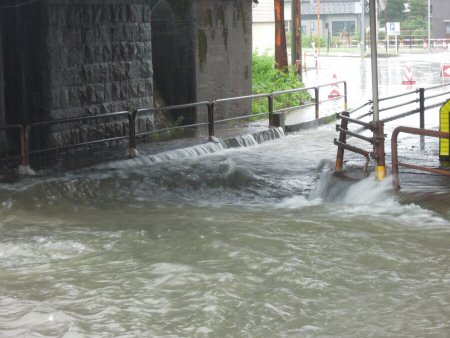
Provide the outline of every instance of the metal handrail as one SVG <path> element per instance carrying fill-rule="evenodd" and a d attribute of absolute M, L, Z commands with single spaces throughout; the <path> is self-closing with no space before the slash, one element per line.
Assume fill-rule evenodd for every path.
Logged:
<path fill-rule="evenodd" d="M 391 143 L 392 167 L 392 179 L 393 189 L 400 190 L 399 171 L 399 166 L 405 167 L 411 169 L 433 173 L 443 175 L 450 176 L 450 171 L 428 167 L 418 166 L 398 161 L 398 136 L 401 132 L 415 135 L 426 136 L 441 138 L 450 138 L 450 132 L 444 132 L 410 127 L 400 126 L 395 128 L 392 134 Z"/>
<path fill-rule="evenodd" d="M 297 107 L 301 108 L 313 105 L 316 105 L 316 118 L 319 118 L 319 105 L 324 102 L 339 99 L 344 97 L 345 101 L 345 109 L 347 109 L 347 85 L 346 81 L 337 81 L 330 83 L 321 85 L 314 87 L 304 87 L 287 90 L 229 98 L 220 99 L 162 107 L 143 108 L 132 111 L 124 111 L 88 116 L 76 117 L 39 122 L 32 123 L 24 125 L 14 125 L 0 126 L 0 129 L 20 129 L 21 135 L 21 163 L 26 166 L 30 166 L 30 154 L 40 153 L 48 151 L 65 149 L 113 141 L 129 139 L 130 157 L 134 157 L 136 146 L 136 138 L 142 136 L 154 133 L 178 129 L 189 128 L 203 126 L 208 126 L 208 133 L 210 140 L 214 135 L 214 128 L 215 124 L 234 120 L 245 119 L 269 115 L 269 126 L 273 126 L 273 115 L 283 110 L 274 111 L 274 101 L 276 97 L 286 94 L 298 92 L 302 92 L 314 90 L 315 94 L 314 103 L 307 103 Z M 30 150 L 31 135 L 32 131 L 40 127 L 59 125 L 60 124 L 90 122 L 89 121 L 112 118 L 120 118 L 128 118 L 129 126 L 127 135 L 94 140 L 74 144 L 37 149 Z M 158 112 L 159 111 L 166 112 L 180 109 L 197 108 L 202 106 L 206 107 L 208 112 L 208 122 L 204 122 L 159 129 L 146 132 L 136 133 L 136 123 L 137 119 L 141 114 Z M 215 105 L 221 103 L 260 98 L 268 98 L 268 112 L 247 115 L 224 119 L 215 121 Z M 324 101 L 320 101 L 319 96 L 319 88 L 333 85 L 344 83 L 344 95 Z"/>
<path fill-rule="evenodd" d="M 383 129 L 385 123 L 400 119 L 418 113 L 420 114 L 420 129 L 424 129 L 425 123 L 425 111 L 432 108 L 442 105 L 445 101 L 425 106 L 425 100 L 440 97 L 447 94 L 446 92 L 433 95 L 425 96 L 425 92 L 431 90 L 448 86 L 447 84 L 442 85 L 438 85 L 426 88 L 421 88 L 408 92 L 379 99 L 379 101 L 385 101 L 414 94 L 419 94 L 419 98 L 416 99 L 380 109 L 380 112 L 391 110 L 406 106 L 415 103 L 419 103 L 419 108 L 411 110 L 382 119 L 378 123 L 365 123 L 360 120 L 372 114 L 372 110 L 353 119 L 349 117 L 350 113 L 354 113 L 362 109 L 368 105 L 372 104 L 372 100 L 352 110 L 338 115 L 342 120 L 341 126 L 335 127 L 340 134 L 339 141 L 333 142 L 338 146 L 338 150 L 336 158 L 336 170 L 339 171 L 343 169 L 344 149 L 349 150 L 367 157 L 365 152 L 362 149 L 346 144 L 348 137 L 355 137 L 370 142 L 370 138 L 358 134 L 369 129 L 377 135 L 372 143 L 374 148 L 374 155 L 378 160 L 378 166 L 381 167 L 380 162 L 384 168 L 384 133 Z M 348 123 L 353 123 L 363 126 L 355 130 L 349 131 Z"/>

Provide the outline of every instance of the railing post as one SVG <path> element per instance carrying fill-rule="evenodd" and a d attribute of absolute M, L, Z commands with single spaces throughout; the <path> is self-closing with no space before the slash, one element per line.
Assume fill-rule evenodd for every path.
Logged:
<path fill-rule="evenodd" d="M 396 127 L 392 135 L 391 142 L 391 146 L 392 168 L 392 181 L 393 189 L 397 190 L 401 189 L 400 188 L 398 169 L 398 145 L 397 143 L 399 131 Z"/>
<path fill-rule="evenodd" d="M 344 151 L 345 151 L 344 147 L 338 146 L 338 149 L 336 159 L 336 166 L 335 170 L 338 171 L 342 171 L 343 169 L 344 155 Z M 339 136 L 339 142 L 342 143 L 346 143 L 346 131 L 348 128 L 348 120 L 346 119 L 341 119 L 341 129 Z M 349 113 L 346 111 L 341 114 L 344 116 L 349 117 Z"/>
<path fill-rule="evenodd" d="M 424 129 L 425 127 L 425 89 L 423 88 L 419 88 L 419 102 L 420 108 L 419 106 L 420 120 L 420 129 Z M 422 134 L 420 137 L 420 143 L 421 149 L 422 151 L 425 147 L 424 137 Z"/>
<path fill-rule="evenodd" d="M 318 119 L 319 119 L 319 87 L 314 87 L 315 97 L 315 118 Z"/>
<path fill-rule="evenodd" d="M 420 111 L 420 128 L 423 129 L 424 129 L 425 125 L 425 90 L 424 88 L 419 88 L 419 97 L 420 103 L 419 101 L 420 107 L 419 106 Z"/>
<path fill-rule="evenodd" d="M 344 108 L 347 112 L 348 108 L 348 97 L 347 86 L 347 82 L 345 81 L 343 81 L 344 85 L 344 104 L 345 106 Z"/>
<path fill-rule="evenodd" d="M 273 127 L 274 125 L 273 117 L 274 109 L 274 97 L 271 93 L 268 97 L 268 101 L 269 117 L 269 127 Z"/>
<path fill-rule="evenodd" d="M 131 160 L 135 157 L 136 153 L 136 117 L 138 112 L 139 111 L 135 110 L 133 111 L 128 113 L 129 125 L 129 139 L 130 155 Z"/>
<path fill-rule="evenodd" d="M 375 156 L 377 161 L 377 178 L 382 181 L 387 175 L 386 169 L 385 158 L 385 143 L 384 126 L 384 122 L 380 120 L 375 122 L 375 128 L 376 138 L 375 142 L 374 147 Z"/>
<path fill-rule="evenodd" d="M 209 102 L 207 107 L 208 111 L 208 132 L 209 140 L 211 141 L 214 136 L 215 131 L 214 128 L 214 115 L 215 101 L 211 101 L 213 102 Z"/>
<path fill-rule="evenodd" d="M 30 161 L 29 160 L 29 126 L 27 125 L 24 129 L 23 125 L 20 129 L 21 147 L 21 165 L 24 167 L 29 166 Z"/>

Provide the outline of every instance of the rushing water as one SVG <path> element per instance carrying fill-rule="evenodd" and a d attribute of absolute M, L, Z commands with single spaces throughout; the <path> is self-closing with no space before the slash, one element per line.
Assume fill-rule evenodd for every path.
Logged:
<path fill-rule="evenodd" d="M 155 155 L 142 147 L 134 160 L 117 161 L 54 176 L 43 173 L 16 182 L 0 184 L 0 337 L 188 337 L 192 336 L 231 337 L 450 337 L 450 182 L 448 178 L 401 170 L 402 191 L 393 192 L 389 176 L 383 183 L 361 174 L 364 161 L 360 156 L 345 153 L 346 165 L 350 178 L 333 175 L 333 161 L 336 155 L 333 125 L 284 137 L 277 130 Z M 417 138 L 401 134 L 398 153 L 405 162 L 437 165 L 437 144 L 429 140 L 421 150 Z M 388 74 L 393 70 L 398 73 L 402 58 L 389 67 L 389 62 L 380 61 L 382 92 L 386 93 L 399 78 Z M 355 78 L 349 70 L 349 87 L 361 90 L 360 99 L 367 95 L 366 77 Z M 424 70 L 421 76 L 432 84 L 439 80 L 426 65 L 419 64 Z M 426 116 L 427 127 L 435 128 L 438 120 L 435 112 Z M 417 118 L 398 123 L 417 126 Z M 366 73 L 367 61 L 361 61 L 361 75 Z M 386 133 L 391 133 L 393 126 L 387 126 Z"/>
<path fill-rule="evenodd" d="M 372 176 L 358 181 L 336 177 L 332 171 L 336 149 L 331 143 L 336 134 L 329 125 L 249 147 L 229 149 L 223 144 L 205 146 L 187 154 L 167 153 L 159 160 L 142 151 L 135 160 L 119 161 L 54 177 L 38 176 L 0 186 L 0 337 L 176 337 L 199 336 L 225 337 L 448 337 L 450 330 L 450 241 L 449 180 L 402 174 L 402 193 L 392 192 L 389 179 L 378 183 Z M 347 165 L 359 173 L 364 161 L 349 154 Z M 423 186 L 419 193 L 415 188 L 417 176 Z"/>

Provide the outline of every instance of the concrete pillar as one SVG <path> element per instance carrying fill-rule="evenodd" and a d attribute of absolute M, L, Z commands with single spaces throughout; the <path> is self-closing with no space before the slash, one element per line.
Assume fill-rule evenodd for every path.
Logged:
<path fill-rule="evenodd" d="M 4 93 L 4 75 L 3 54 L 2 33 L 0 29 L 0 126 L 6 124 L 5 116 Z M 6 141 L 5 132 L 1 130 L 0 131 L 0 152 L 2 152 L 6 151 Z"/>

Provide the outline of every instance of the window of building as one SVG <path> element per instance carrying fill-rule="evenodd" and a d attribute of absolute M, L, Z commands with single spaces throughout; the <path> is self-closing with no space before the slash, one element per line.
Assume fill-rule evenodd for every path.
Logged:
<path fill-rule="evenodd" d="M 445 23 L 446 27 L 445 25 L 446 29 L 445 27 L 446 33 L 446 35 L 450 35 L 450 22 Z"/>
<path fill-rule="evenodd" d="M 344 33 L 354 33 L 355 31 L 355 21 L 333 21 L 332 24 L 332 33 L 334 36 L 337 35 Z"/>

